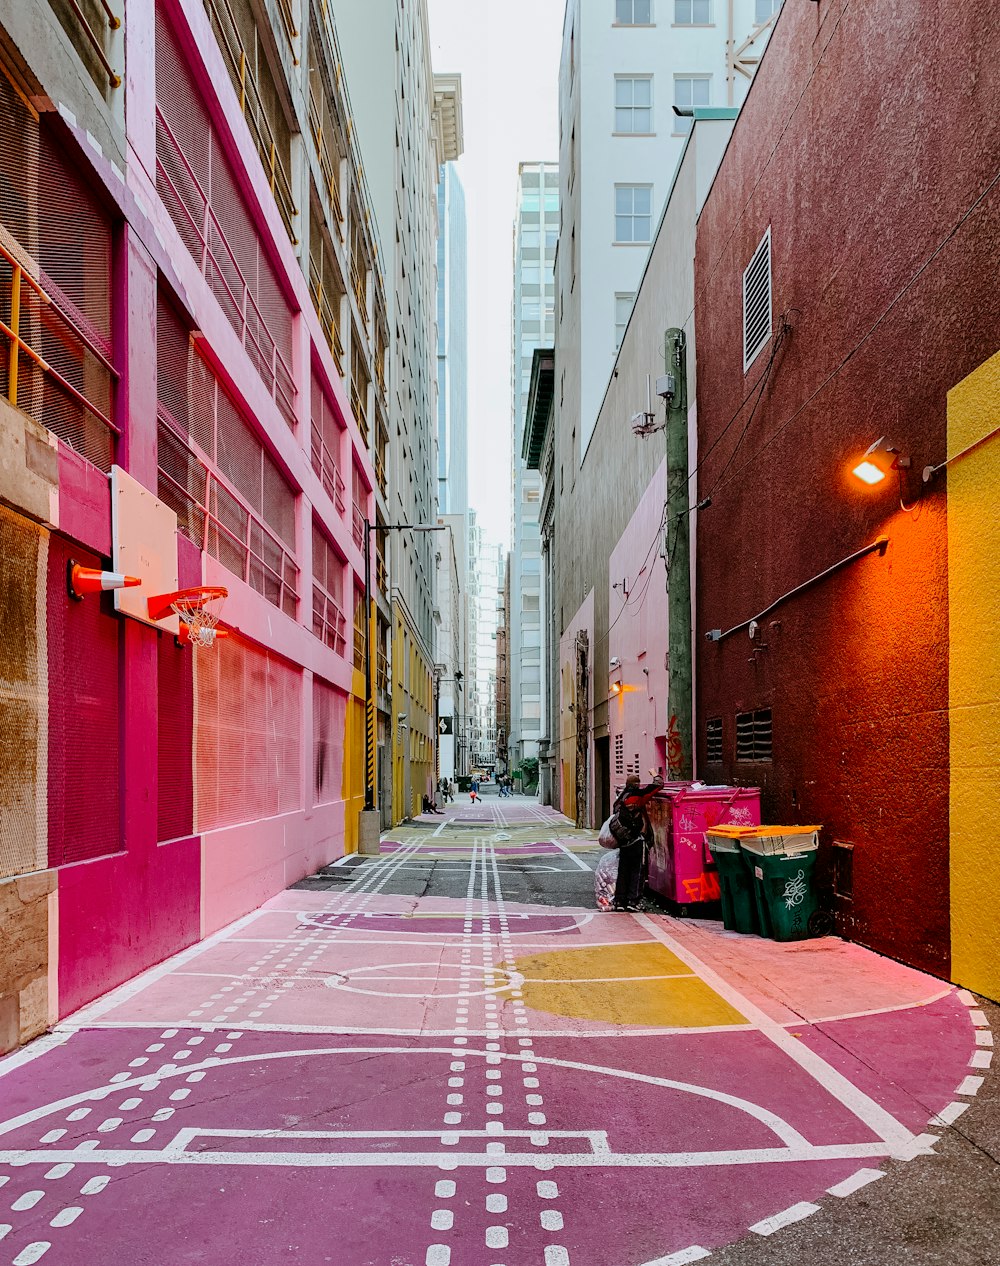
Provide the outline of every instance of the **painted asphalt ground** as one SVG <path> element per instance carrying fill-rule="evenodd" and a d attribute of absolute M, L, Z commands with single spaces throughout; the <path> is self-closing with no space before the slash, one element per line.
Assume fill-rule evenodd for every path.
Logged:
<path fill-rule="evenodd" d="M 675 1266 L 710 1258 L 720 1263 L 995 1263 L 996 1200 L 996 1161 L 968 1127 L 993 1060 L 990 1019 L 972 996 L 835 939 L 785 946 L 724 933 L 711 922 L 594 912 L 591 871 L 599 852 L 562 818 L 527 801 L 490 800 L 394 830 L 378 858 L 345 860 L 82 1011 L 0 1067 L 0 1263 L 268 1266 L 282 1261 L 349 1266 Z M 959 1186 L 980 1221 L 978 1242 L 950 1218 Z"/>

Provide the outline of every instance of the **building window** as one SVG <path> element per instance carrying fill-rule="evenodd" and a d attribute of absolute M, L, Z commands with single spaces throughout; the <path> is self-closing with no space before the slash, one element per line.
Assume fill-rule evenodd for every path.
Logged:
<path fill-rule="evenodd" d="M 711 0 L 675 0 L 674 21 L 676 25 L 709 25 L 711 21 Z"/>
<path fill-rule="evenodd" d="M 747 370 L 769 340 L 772 332 L 771 236 L 769 227 L 757 248 L 743 276 L 743 317 L 744 373 Z"/>
<path fill-rule="evenodd" d="M 772 709 L 760 709 L 755 711 L 736 714 L 736 762 L 746 763 L 772 760 Z"/>
<path fill-rule="evenodd" d="M 616 0 L 615 7 L 615 20 L 618 25 L 652 25 L 652 0 Z"/>
<path fill-rule="evenodd" d="M 651 207 L 652 185 L 615 185 L 615 235 L 614 239 L 616 243 L 648 243 L 651 239 Z"/>
<path fill-rule="evenodd" d="M 635 297 L 634 293 L 615 293 L 615 345 L 616 351 L 621 347 L 632 310 Z"/>
<path fill-rule="evenodd" d="M 677 107 L 685 109 L 709 105 L 711 76 L 674 76 L 674 103 Z M 685 116 L 674 116 L 674 134 L 685 134 L 691 131 L 693 119 Z"/>
<path fill-rule="evenodd" d="M 706 764 L 721 764 L 723 760 L 723 723 L 721 717 L 707 719 L 706 725 Z"/>
<path fill-rule="evenodd" d="M 781 7 L 782 0 L 755 0 L 755 22 L 758 24 L 764 23 L 779 11 Z"/>
<path fill-rule="evenodd" d="M 614 129 L 616 133 L 649 135 L 652 131 L 652 76 L 631 77 L 616 75 L 614 83 L 615 102 Z"/>

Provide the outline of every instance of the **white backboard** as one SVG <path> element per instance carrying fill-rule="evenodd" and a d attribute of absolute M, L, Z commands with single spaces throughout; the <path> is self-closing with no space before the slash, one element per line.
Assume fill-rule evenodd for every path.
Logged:
<path fill-rule="evenodd" d="M 115 608 L 122 614 L 177 634 L 179 630 L 178 617 L 172 613 L 158 621 L 151 620 L 148 611 L 148 598 L 178 590 L 177 519 L 173 510 L 121 468 L 113 465 L 110 478 L 111 490 L 112 545 L 114 570 L 140 578 L 140 586 L 114 591 Z"/>

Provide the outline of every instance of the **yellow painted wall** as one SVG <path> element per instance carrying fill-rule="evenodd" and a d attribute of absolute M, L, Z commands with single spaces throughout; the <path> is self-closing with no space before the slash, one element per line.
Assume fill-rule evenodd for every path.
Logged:
<path fill-rule="evenodd" d="M 345 802 L 345 853 L 356 853 L 358 845 L 358 816 L 364 805 L 365 776 L 364 753 L 364 713 L 365 683 L 364 674 L 355 669 L 353 673 L 352 694 L 348 697 L 346 710 L 343 772 L 343 798 Z"/>
<path fill-rule="evenodd" d="M 952 978 L 958 983 L 994 999 L 1000 999 L 1000 844 L 997 837 L 1000 800 L 1000 514 L 996 508 L 1000 485 L 1000 436 L 993 437 L 947 468 L 950 651 L 949 668 L 950 712 L 950 835 Z M 1000 426 L 1000 352 L 957 385 L 948 395 L 948 453 L 949 459 Z"/>

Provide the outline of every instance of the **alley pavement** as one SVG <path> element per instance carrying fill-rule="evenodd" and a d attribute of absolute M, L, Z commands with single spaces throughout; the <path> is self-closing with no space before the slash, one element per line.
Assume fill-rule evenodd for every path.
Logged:
<path fill-rule="evenodd" d="M 92 1004 L 0 1066 L 0 1265 L 269 1266 L 675 1266 L 710 1259 L 721 1266 L 822 1262 L 875 1266 L 985 1266 L 999 1262 L 998 1102 L 992 1063 L 994 1010 L 965 992 L 834 938 L 784 945 L 724 932 L 711 920 L 596 912 L 593 900 L 594 837 L 532 800 L 491 798 L 407 823 L 384 836 L 379 857 L 344 857 L 239 921 Z"/>

